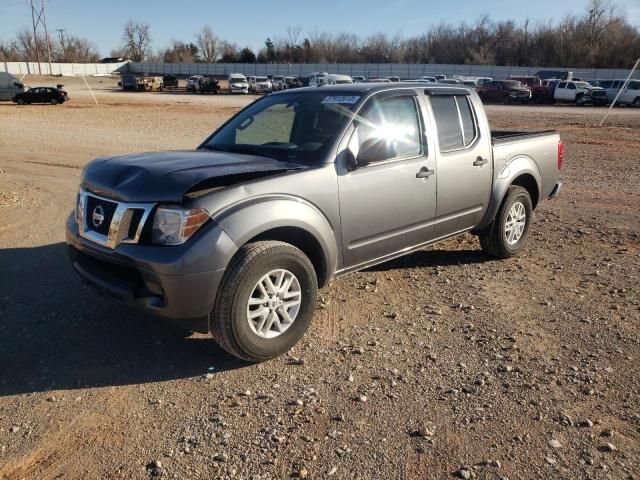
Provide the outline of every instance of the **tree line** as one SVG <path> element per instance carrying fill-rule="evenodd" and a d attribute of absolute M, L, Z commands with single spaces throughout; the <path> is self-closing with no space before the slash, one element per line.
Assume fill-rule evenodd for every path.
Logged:
<path fill-rule="evenodd" d="M 454 25 L 442 23 L 418 35 L 405 38 L 398 34 L 377 33 L 364 38 L 349 32 L 334 33 L 315 31 L 304 35 L 301 26 L 288 27 L 284 35 L 267 38 L 263 47 L 256 51 L 218 37 L 209 26 L 205 26 L 189 41 L 171 40 L 167 46 L 153 51 L 151 29 L 147 23 L 131 20 L 124 26 L 121 45 L 111 52 L 111 56 L 127 58 L 136 62 L 177 63 L 414 63 L 465 64 L 519 66 L 568 66 L 580 68 L 629 68 L 640 55 L 640 28 L 628 22 L 616 5 L 605 0 L 590 0 L 584 12 L 578 15 L 569 15 L 556 22 L 528 21 L 494 21 L 487 15 L 480 17 L 475 23 Z M 91 62 L 98 58 L 97 50 L 85 39 L 69 35 L 62 35 L 52 41 L 52 61 Z M 29 29 L 24 29 L 12 40 L 0 43 L 0 61 L 34 60 L 36 42 L 43 53 L 45 42 L 43 38 L 34 38 Z"/>

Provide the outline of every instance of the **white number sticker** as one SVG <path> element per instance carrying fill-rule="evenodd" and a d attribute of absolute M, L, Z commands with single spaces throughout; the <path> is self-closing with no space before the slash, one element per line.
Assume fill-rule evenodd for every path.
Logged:
<path fill-rule="evenodd" d="M 362 97 L 358 96 L 327 96 L 322 100 L 321 104 L 354 104 L 358 102 L 358 100 Z"/>

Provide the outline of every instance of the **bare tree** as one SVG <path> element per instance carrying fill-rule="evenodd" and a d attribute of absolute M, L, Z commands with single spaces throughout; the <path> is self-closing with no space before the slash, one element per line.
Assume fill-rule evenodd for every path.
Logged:
<path fill-rule="evenodd" d="M 217 37 L 209 26 L 205 26 L 196 36 L 198 46 L 202 60 L 206 63 L 215 63 L 220 54 L 220 43 Z"/>
<path fill-rule="evenodd" d="M 125 24 L 123 36 L 124 49 L 130 59 L 136 62 L 142 61 L 147 55 L 149 53 L 151 40 L 150 29 L 149 25 L 145 23 L 130 20 Z"/>

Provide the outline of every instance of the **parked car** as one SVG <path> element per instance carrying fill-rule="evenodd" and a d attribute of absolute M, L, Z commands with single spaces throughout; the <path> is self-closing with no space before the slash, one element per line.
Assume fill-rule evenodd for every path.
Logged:
<path fill-rule="evenodd" d="M 375 78 L 370 77 L 365 80 L 366 81 L 361 83 L 393 83 L 387 78 Z"/>
<path fill-rule="evenodd" d="M 536 103 L 552 103 L 554 99 L 552 94 L 548 86 L 543 85 L 543 80 L 535 76 L 511 76 L 509 79 L 517 81 L 531 89 L 531 100 Z"/>
<path fill-rule="evenodd" d="M 263 361 L 285 353 L 302 338 L 314 315 L 318 289 L 337 277 L 376 265 L 463 233 L 476 234 L 485 253 L 503 259 L 519 254 L 524 248 L 532 226 L 534 209 L 544 200 L 559 194 L 563 147 L 557 132 L 492 132 L 481 101 L 472 89 L 448 86 L 390 85 L 359 84 L 280 92 L 260 98 L 231 118 L 194 150 L 181 150 L 99 158 L 83 168 L 76 207 L 67 220 L 66 237 L 72 266 L 82 279 L 103 294 L 143 311 L 176 320 L 191 331 L 209 332 L 226 351 L 248 361 Z M 278 116 L 278 128 L 273 127 L 274 116 Z"/>
<path fill-rule="evenodd" d="M 219 82 L 217 79 L 210 77 L 204 77 L 199 80 L 199 93 L 204 94 L 209 93 L 218 94 L 220 89 Z"/>
<path fill-rule="evenodd" d="M 602 90 L 601 88 L 592 86 L 586 82 L 576 81 L 561 81 L 554 90 L 554 100 L 561 102 L 565 102 L 574 103 L 579 106 L 585 105 L 589 103 L 593 103 L 592 98 L 592 93 L 597 90 Z"/>
<path fill-rule="evenodd" d="M 228 80 L 229 88 L 231 94 L 248 94 L 248 88 L 249 86 L 246 78 L 243 74 L 237 73 L 233 73 L 228 76 Z"/>
<path fill-rule="evenodd" d="M 134 91 L 138 89 L 138 81 L 136 75 L 123 75 L 120 82 L 118 82 L 118 86 L 119 86 L 125 91 Z"/>
<path fill-rule="evenodd" d="M 199 88 L 200 79 L 205 77 L 202 75 L 191 75 L 187 80 L 187 91 L 190 92 L 195 93 Z"/>
<path fill-rule="evenodd" d="M 309 75 L 309 81 L 308 86 L 311 87 L 317 87 L 326 84 L 328 75 L 330 75 L 326 72 L 314 72 Z"/>
<path fill-rule="evenodd" d="M 26 92 L 27 88 L 24 84 L 11 74 L 6 72 L 0 72 L 0 100 L 12 100 L 15 95 Z"/>
<path fill-rule="evenodd" d="M 640 107 L 640 80 L 629 80 L 625 88 L 618 98 L 617 103 L 636 106 L 636 107 Z M 599 85 L 606 93 L 608 102 L 612 102 L 624 84 L 625 80 L 623 79 L 619 79 L 615 80 L 608 80 L 600 81 Z"/>
<path fill-rule="evenodd" d="M 138 77 L 138 90 L 147 91 L 163 91 L 164 88 L 163 77 L 156 76 L 156 77 Z"/>
<path fill-rule="evenodd" d="M 65 103 L 65 102 L 70 100 L 66 91 L 59 89 L 61 88 L 45 87 L 35 87 L 27 90 L 27 91 L 16 94 L 13 98 L 13 102 L 20 105 L 36 103 L 49 103 L 53 105 Z"/>
<path fill-rule="evenodd" d="M 387 78 L 392 82 L 399 82 L 401 81 L 400 77 L 396 76 L 391 76 Z"/>
<path fill-rule="evenodd" d="M 421 79 L 427 81 L 431 83 L 437 83 L 437 81 L 436 77 L 432 76 L 422 76 Z"/>
<path fill-rule="evenodd" d="M 492 81 L 487 84 L 477 88 L 478 93 L 483 102 L 500 102 L 505 104 L 516 103 L 528 103 L 531 98 L 531 91 L 528 87 L 524 86 L 519 82 L 514 80 L 501 80 L 497 81 Z"/>
<path fill-rule="evenodd" d="M 445 80 L 447 78 L 446 75 L 440 74 L 436 74 L 438 75 L 434 75 L 434 77 L 438 83 L 439 82 L 442 80 Z"/>
<path fill-rule="evenodd" d="M 164 88 L 178 88 L 179 83 L 178 78 L 174 75 L 167 75 L 163 76 L 163 84 Z"/>
<path fill-rule="evenodd" d="M 284 76 L 274 75 L 271 79 L 272 87 L 273 91 L 280 91 L 286 89 L 286 85 L 285 83 Z"/>
<path fill-rule="evenodd" d="M 442 79 L 438 80 L 439 85 L 440 84 L 457 85 L 462 85 L 462 81 L 457 79 Z"/>
<path fill-rule="evenodd" d="M 325 85 L 327 86 L 345 84 L 352 84 L 353 82 L 352 78 L 347 75 L 334 74 L 330 74 L 326 76 L 326 81 Z"/>
<path fill-rule="evenodd" d="M 303 86 L 302 82 L 300 80 L 297 76 L 286 76 L 284 79 L 286 89 L 299 88 Z"/>
<path fill-rule="evenodd" d="M 353 79 L 353 83 L 361 83 L 366 81 L 366 77 L 364 76 L 353 76 L 352 79 Z"/>
<path fill-rule="evenodd" d="M 253 76 L 249 78 L 249 87 L 252 92 L 257 94 L 264 93 L 264 94 L 271 93 L 273 89 L 272 83 L 267 76 Z"/>

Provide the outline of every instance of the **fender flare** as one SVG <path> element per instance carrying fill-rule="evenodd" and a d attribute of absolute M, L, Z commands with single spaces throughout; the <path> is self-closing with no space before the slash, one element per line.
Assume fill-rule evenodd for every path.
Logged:
<path fill-rule="evenodd" d="M 520 177 L 524 175 L 530 175 L 534 179 L 537 190 L 537 199 L 542 195 L 540 190 L 542 182 L 540 172 L 536 163 L 532 158 L 525 155 L 520 155 L 509 160 L 495 178 L 490 196 L 487 210 L 482 220 L 473 230 L 477 232 L 489 226 L 493 221 L 506 195 L 508 188 Z"/>
<path fill-rule="evenodd" d="M 328 218 L 315 205 L 300 197 L 283 194 L 270 194 L 243 200 L 212 214 L 213 221 L 219 225 L 239 248 L 256 237 L 268 231 L 280 228 L 294 228 L 302 230 L 311 235 L 316 240 L 322 251 L 325 271 L 321 273 L 322 278 L 329 279 L 337 269 L 339 254 L 336 232 Z"/>

